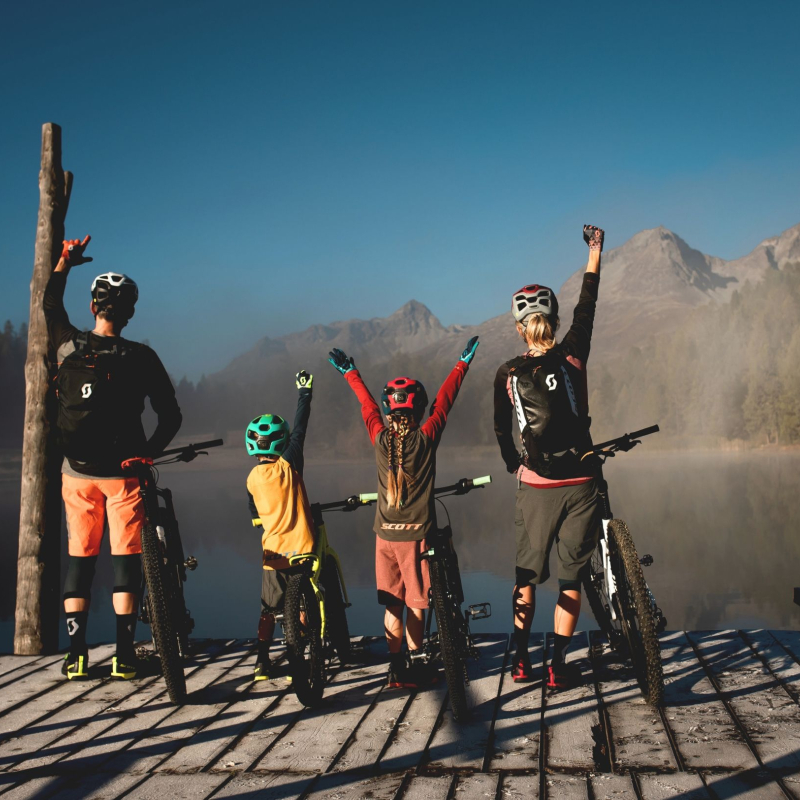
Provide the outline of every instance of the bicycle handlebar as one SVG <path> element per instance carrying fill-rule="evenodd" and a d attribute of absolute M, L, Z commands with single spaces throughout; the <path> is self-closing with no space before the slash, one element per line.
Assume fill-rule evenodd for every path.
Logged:
<path fill-rule="evenodd" d="M 378 500 L 378 492 L 350 496 L 345 500 L 318 505 L 321 511 L 337 510 L 353 511 L 360 507 L 370 505 Z M 492 482 L 492 477 L 488 475 L 473 479 L 462 478 L 455 484 L 434 489 L 434 495 L 449 493 L 463 495 L 475 488 L 480 488 Z"/>
<path fill-rule="evenodd" d="M 198 451 L 220 446 L 221 446 L 225 443 L 222 439 L 212 440 L 188 445 L 183 447 L 166 450 L 154 457 L 155 458 L 159 458 L 172 455 L 181 455 L 193 453 L 196 455 Z"/>
<path fill-rule="evenodd" d="M 593 446 L 583 457 L 592 454 L 598 454 L 604 451 L 616 452 L 617 451 L 627 451 L 639 443 L 639 438 L 659 432 L 660 429 L 658 425 L 653 425 L 648 427 Z"/>

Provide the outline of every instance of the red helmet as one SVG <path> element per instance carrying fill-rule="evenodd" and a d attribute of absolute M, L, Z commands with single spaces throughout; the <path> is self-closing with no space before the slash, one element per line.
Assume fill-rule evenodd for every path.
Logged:
<path fill-rule="evenodd" d="M 408 377 L 398 377 L 388 382 L 384 388 L 381 397 L 381 401 L 384 413 L 388 416 L 392 414 L 410 414 L 418 421 L 422 419 L 428 404 L 428 398 L 425 388 L 420 382 Z"/>
<path fill-rule="evenodd" d="M 523 323 L 529 315 L 536 313 L 552 318 L 558 315 L 558 301 L 553 291 L 547 287 L 536 284 L 532 284 L 523 287 L 512 295 L 512 314 L 517 322 Z"/>

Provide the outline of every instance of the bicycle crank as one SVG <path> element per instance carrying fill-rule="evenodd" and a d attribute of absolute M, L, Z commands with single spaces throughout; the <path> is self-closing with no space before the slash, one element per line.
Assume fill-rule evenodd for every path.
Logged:
<path fill-rule="evenodd" d="M 651 554 L 647 554 L 639 559 L 640 564 L 644 567 L 649 567 L 655 562 Z"/>

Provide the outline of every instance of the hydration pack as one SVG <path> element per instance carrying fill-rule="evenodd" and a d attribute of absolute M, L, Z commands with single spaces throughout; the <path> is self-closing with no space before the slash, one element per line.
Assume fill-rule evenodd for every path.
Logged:
<path fill-rule="evenodd" d="M 510 362 L 511 391 L 524 449 L 523 463 L 542 477 L 553 479 L 577 477 L 580 473 L 580 456 L 589 442 L 588 432 L 589 418 L 580 410 L 575 387 L 580 377 L 579 371 L 563 356 L 551 352 L 539 357 L 520 357 Z"/>
<path fill-rule="evenodd" d="M 97 352 L 90 348 L 88 332 L 83 332 L 74 339 L 74 351 L 68 354 L 59 365 L 55 380 L 58 403 L 58 440 L 67 458 L 89 463 L 108 463 L 118 457 L 119 440 L 122 433 L 120 421 L 124 416 L 121 411 L 125 403 L 125 393 L 122 377 L 123 358 L 129 348 L 116 344 L 108 351 Z"/>

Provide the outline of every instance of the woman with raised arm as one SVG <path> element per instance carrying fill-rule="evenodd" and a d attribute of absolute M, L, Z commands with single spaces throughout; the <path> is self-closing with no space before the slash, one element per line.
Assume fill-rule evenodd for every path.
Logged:
<path fill-rule="evenodd" d="M 537 284 L 527 285 L 512 295 L 512 312 L 518 332 L 528 351 L 502 365 L 497 372 L 494 389 L 494 424 L 498 443 L 508 471 L 518 477 L 515 518 L 517 545 L 516 580 L 513 592 L 514 637 L 516 652 L 512 667 L 513 681 L 530 681 L 533 677 L 528 650 L 529 634 L 535 610 L 535 588 L 549 577 L 549 554 L 555 543 L 558 563 L 559 596 L 554 619 L 555 643 L 548 671 L 548 686 L 559 690 L 577 684 L 580 674 L 566 664 L 565 655 L 578 620 L 581 604 L 580 573 L 596 546 L 599 528 L 596 484 L 590 469 L 579 459 L 590 441 L 586 373 L 597 298 L 604 230 L 586 225 L 582 234 L 589 248 L 589 258 L 571 328 L 559 343 L 555 342 L 559 323 L 558 300 L 551 289 Z M 512 429 L 516 415 L 522 449 L 519 453 Z"/>

